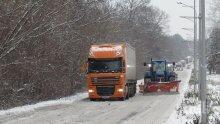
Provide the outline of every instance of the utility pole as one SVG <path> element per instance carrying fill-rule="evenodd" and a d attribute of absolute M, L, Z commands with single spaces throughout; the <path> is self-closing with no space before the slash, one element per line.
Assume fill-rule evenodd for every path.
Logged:
<path fill-rule="evenodd" d="M 200 89 L 201 105 L 201 124 L 207 124 L 208 120 L 207 119 L 207 102 L 206 97 L 207 92 L 206 85 L 206 45 L 205 28 L 205 0 L 200 0 L 199 5 L 199 29 L 200 34 L 199 38 L 200 44 L 200 56 L 199 63 L 200 75 L 199 73 Z"/>
<path fill-rule="evenodd" d="M 194 8 L 193 6 L 194 12 L 194 74 L 196 81 L 198 81 L 197 72 L 197 49 L 196 51 L 197 45 L 196 46 L 197 42 L 197 21 L 196 6 L 196 0 L 194 0 Z M 196 83 L 194 86 L 194 92 L 196 92 Z"/>

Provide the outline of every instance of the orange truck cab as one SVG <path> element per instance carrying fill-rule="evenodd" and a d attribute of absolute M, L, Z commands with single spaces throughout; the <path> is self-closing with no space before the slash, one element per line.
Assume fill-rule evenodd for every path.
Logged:
<path fill-rule="evenodd" d="M 128 44 L 126 43 L 117 44 L 111 43 L 113 44 L 104 44 L 92 45 L 90 49 L 88 60 L 87 77 L 88 91 L 90 100 L 103 99 L 120 98 L 118 99 L 124 100 L 127 98 L 134 96 L 136 92 L 136 61 L 135 49 Z"/>

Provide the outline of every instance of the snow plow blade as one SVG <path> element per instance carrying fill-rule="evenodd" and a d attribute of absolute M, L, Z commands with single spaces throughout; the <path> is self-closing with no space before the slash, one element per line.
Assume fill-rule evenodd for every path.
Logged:
<path fill-rule="evenodd" d="M 182 81 L 178 80 L 180 81 L 163 82 L 148 82 L 148 83 L 144 85 L 144 84 L 139 85 L 140 91 L 140 93 L 153 92 L 179 92 L 179 83 Z"/>

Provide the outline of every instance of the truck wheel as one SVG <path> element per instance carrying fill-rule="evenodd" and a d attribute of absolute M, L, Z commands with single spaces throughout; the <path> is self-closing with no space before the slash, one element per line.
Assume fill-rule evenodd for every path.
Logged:
<path fill-rule="evenodd" d="M 136 84 L 133 84 L 132 87 L 132 93 L 131 97 L 135 96 L 136 92 Z"/>
<path fill-rule="evenodd" d="M 128 93 L 128 87 L 126 85 L 124 89 L 124 93 L 123 97 L 119 98 L 121 101 L 125 101 L 127 98 L 129 94 Z"/>
<path fill-rule="evenodd" d="M 97 99 L 93 98 L 90 98 L 90 101 L 95 101 Z"/>
<path fill-rule="evenodd" d="M 134 95 L 135 95 L 137 91 L 136 90 L 136 83 L 134 86 Z"/>
<path fill-rule="evenodd" d="M 122 97 L 118 99 L 122 100 L 120 101 L 125 101 L 125 97 Z"/>
<path fill-rule="evenodd" d="M 132 97 L 134 91 L 133 88 L 133 84 L 129 85 L 129 89 L 128 87 L 129 91 L 128 89 L 129 93 L 129 97 Z"/>
<path fill-rule="evenodd" d="M 125 98 L 128 99 L 129 99 L 130 93 L 130 91 L 129 86 L 126 86 L 126 93 Z"/>

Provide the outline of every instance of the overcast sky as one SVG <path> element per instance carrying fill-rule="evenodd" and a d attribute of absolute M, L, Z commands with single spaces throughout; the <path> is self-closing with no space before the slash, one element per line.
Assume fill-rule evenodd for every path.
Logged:
<path fill-rule="evenodd" d="M 180 1 L 184 3 L 189 5 L 193 5 L 193 0 L 151 0 L 151 4 L 158 7 L 162 10 L 164 10 L 167 14 L 168 12 L 169 18 L 169 33 L 172 34 L 178 33 L 182 35 L 184 38 L 191 39 L 193 35 L 193 31 L 188 31 L 181 29 L 184 28 L 191 28 L 193 30 L 193 22 L 190 21 L 185 19 L 180 18 L 179 16 L 193 16 L 193 10 L 192 8 L 184 7 L 180 6 L 182 5 L 177 4 L 177 1 Z"/>

